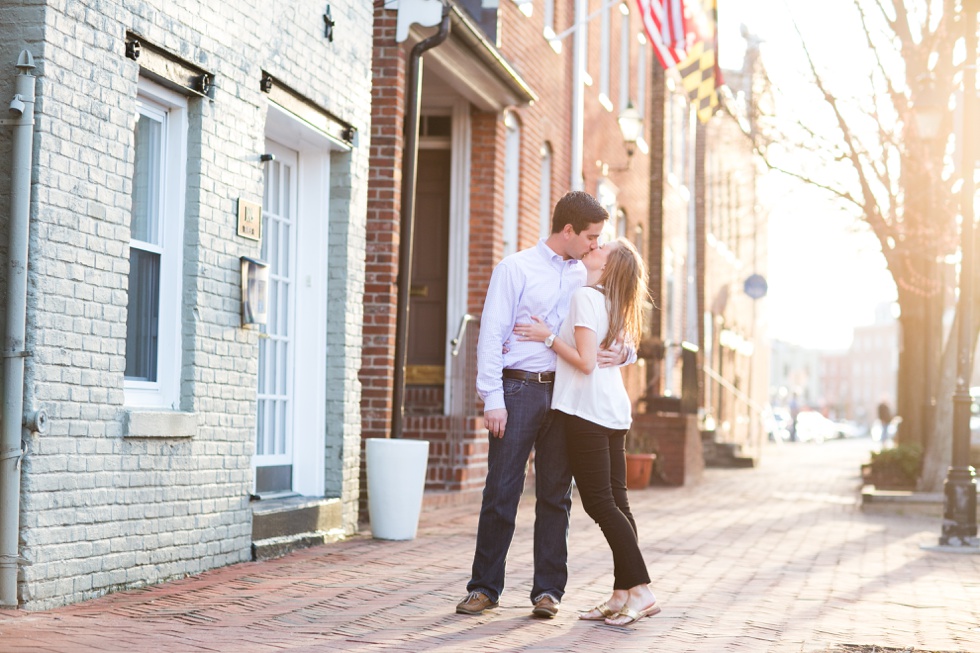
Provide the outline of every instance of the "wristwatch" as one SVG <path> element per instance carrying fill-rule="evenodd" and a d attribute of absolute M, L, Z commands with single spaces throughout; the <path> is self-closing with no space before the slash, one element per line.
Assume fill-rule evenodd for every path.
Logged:
<path fill-rule="evenodd" d="M 556 336 L 553 332 L 543 341 L 546 347 L 551 349 L 555 340 Z"/>

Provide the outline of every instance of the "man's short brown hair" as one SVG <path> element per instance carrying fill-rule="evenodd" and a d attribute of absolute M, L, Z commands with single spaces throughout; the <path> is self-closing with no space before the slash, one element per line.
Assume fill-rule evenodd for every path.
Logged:
<path fill-rule="evenodd" d="M 570 224 L 577 235 L 593 224 L 603 222 L 609 218 L 608 213 L 595 197 L 584 191 L 569 191 L 556 204 L 553 212 L 552 227 L 552 233 L 559 233 L 564 229 L 565 225 Z"/>

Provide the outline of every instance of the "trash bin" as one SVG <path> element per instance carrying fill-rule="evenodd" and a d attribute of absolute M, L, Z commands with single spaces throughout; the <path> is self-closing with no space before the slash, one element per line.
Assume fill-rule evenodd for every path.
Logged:
<path fill-rule="evenodd" d="M 420 515 L 427 467 L 429 442 L 422 440 L 367 438 L 366 451 L 369 510 L 373 538 L 388 540 L 410 540 L 415 538 Z"/>

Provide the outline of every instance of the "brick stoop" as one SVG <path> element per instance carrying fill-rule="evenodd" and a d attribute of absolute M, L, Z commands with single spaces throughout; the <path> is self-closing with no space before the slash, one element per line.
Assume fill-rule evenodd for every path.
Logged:
<path fill-rule="evenodd" d="M 336 541 L 344 538 L 341 500 L 337 498 L 328 499 L 300 496 L 252 502 L 252 559 L 257 561 L 279 557 L 294 550 Z"/>
<path fill-rule="evenodd" d="M 715 468 L 750 468 L 755 466 L 756 461 L 753 457 L 741 455 L 741 445 L 734 443 L 715 442 L 715 431 L 701 431 L 702 447 L 706 467 Z"/>

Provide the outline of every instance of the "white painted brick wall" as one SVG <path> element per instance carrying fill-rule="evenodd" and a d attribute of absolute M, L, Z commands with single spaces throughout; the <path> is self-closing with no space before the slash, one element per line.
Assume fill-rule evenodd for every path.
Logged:
<path fill-rule="evenodd" d="M 30 48 L 38 67 L 29 296 L 26 408 L 44 408 L 50 416 L 48 433 L 29 436 L 22 478 L 21 553 L 34 564 L 21 570 L 20 600 L 28 609 L 42 609 L 250 559 L 251 527 L 248 493 L 251 487 L 258 335 L 239 328 L 239 255 L 259 256 L 258 244 L 236 236 L 235 204 L 239 197 L 261 200 L 263 179 L 254 155 L 263 151 L 266 98 L 258 87 L 262 69 L 358 129 L 358 143 L 350 154 L 334 154 L 331 167 L 326 495 L 342 497 L 347 532 L 356 531 L 360 439 L 359 380 L 370 108 L 372 6 L 364 0 L 331 0 L 330 6 L 337 25 L 333 44 L 323 39 L 323 2 L 274 3 L 262 0 L 124 2 L 120 0 L 6 0 L 0 4 L 0 99 L 10 95 L 19 50 Z M 123 56 L 127 29 L 217 75 L 214 101 L 191 100 L 183 281 L 184 323 L 181 409 L 197 417 L 197 434 L 192 438 L 125 438 L 127 409 L 123 406 L 133 125 L 139 66 Z M 5 235 L 9 185 L 0 183 L 0 227 Z M 0 161 L 10 160 L 9 136 L 0 129 Z M 0 259 L 5 255 L 6 238 L 0 238 Z"/>

